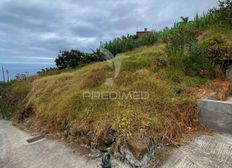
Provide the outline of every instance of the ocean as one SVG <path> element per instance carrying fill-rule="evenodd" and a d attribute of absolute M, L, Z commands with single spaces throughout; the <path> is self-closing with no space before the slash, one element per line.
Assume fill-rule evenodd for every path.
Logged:
<path fill-rule="evenodd" d="M 44 68 L 55 67 L 55 64 L 49 63 L 29 63 L 25 64 L 19 63 L 0 63 L 0 80 L 3 81 L 3 77 L 2 68 L 3 66 L 5 74 L 5 78 L 7 81 L 7 75 L 6 70 L 8 70 L 9 74 L 9 79 L 11 80 L 16 78 L 14 77 L 18 74 L 24 74 L 28 76 L 31 76 L 37 74 L 37 72 Z"/>

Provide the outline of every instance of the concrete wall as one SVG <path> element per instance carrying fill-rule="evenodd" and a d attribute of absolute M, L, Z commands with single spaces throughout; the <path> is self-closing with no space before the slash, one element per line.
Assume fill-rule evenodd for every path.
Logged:
<path fill-rule="evenodd" d="M 221 101 L 205 99 L 202 99 L 198 101 L 198 105 L 200 109 L 199 118 L 200 121 L 203 125 L 212 130 L 219 132 L 229 133 L 232 134 L 232 101 Z"/>

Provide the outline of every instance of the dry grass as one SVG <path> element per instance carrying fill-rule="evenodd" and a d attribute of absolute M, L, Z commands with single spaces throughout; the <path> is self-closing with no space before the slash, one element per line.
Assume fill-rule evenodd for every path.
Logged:
<path fill-rule="evenodd" d="M 67 128 L 71 126 L 71 123 L 77 123 L 79 129 L 83 127 L 87 128 L 94 126 L 95 131 L 99 133 L 107 125 L 114 125 L 119 131 L 119 136 L 125 138 L 135 132 L 139 132 L 145 135 L 149 135 L 155 140 L 164 139 L 170 142 L 182 136 L 182 134 L 189 130 L 189 127 L 194 127 L 198 124 L 195 119 L 197 111 L 196 104 L 196 98 L 193 91 L 208 80 L 197 77 L 189 77 L 184 75 L 181 70 L 168 67 L 164 68 L 159 68 L 155 70 L 151 65 L 151 61 L 155 53 L 163 56 L 163 44 L 155 46 L 142 48 L 126 53 L 123 57 L 121 70 L 118 76 L 114 81 L 113 86 L 108 86 L 104 84 L 106 79 L 114 76 L 114 71 L 110 69 L 107 62 L 96 63 L 91 65 L 86 66 L 78 70 L 68 73 L 64 73 L 57 75 L 42 77 L 34 81 L 32 89 L 28 97 L 28 104 L 32 105 L 36 114 L 36 123 L 40 126 L 45 128 L 49 131 L 56 131 L 60 129 L 61 123 L 65 123 L 63 127 Z M 127 93 L 131 91 L 144 91 L 149 92 L 150 96 L 148 100 L 136 100 L 132 99 L 122 100 L 111 100 L 84 98 L 83 91 L 115 91 L 119 93 Z"/>
<path fill-rule="evenodd" d="M 151 65 L 154 55 L 158 55 L 167 61 L 165 53 L 163 52 L 164 44 L 157 44 L 150 47 L 142 47 L 126 53 L 122 57 L 122 62 L 119 74 L 111 86 L 105 84 L 107 78 L 114 78 L 115 74 L 114 70 L 109 67 L 109 61 L 91 64 L 80 69 L 49 76 L 39 77 L 33 81 L 32 86 L 29 87 L 30 92 L 26 97 L 27 107 L 33 107 L 35 114 L 35 120 L 37 125 L 44 128 L 49 132 L 59 131 L 64 129 L 68 129 L 73 126 L 80 131 L 92 129 L 98 135 L 107 126 L 111 125 L 117 128 L 121 139 L 125 139 L 133 133 L 140 133 L 146 136 L 151 136 L 155 142 L 162 139 L 175 144 L 182 137 L 188 133 L 199 129 L 199 125 L 197 121 L 197 114 L 198 110 L 196 104 L 198 98 L 205 96 L 214 91 L 219 91 L 215 88 L 221 87 L 220 82 L 216 87 L 212 87 L 211 81 L 206 78 L 186 76 L 180 67 L 174 67 L 170 66 L 162 67 L 155 67 Z M 101 93 L 107 91 L 127 94 L 131 91 L 149 92 L 149 99 L 145 100 L 127 99 L 101 99 L 97 98 L 83 97 L 83 93 L 87 91 L 91 92 L 96 91 Z M 16 83 L 15 85 L 17 91 L 28 89 Z M 203 39 L 211 33 L 209 30 L 209 33 L 204 35 Z"/>

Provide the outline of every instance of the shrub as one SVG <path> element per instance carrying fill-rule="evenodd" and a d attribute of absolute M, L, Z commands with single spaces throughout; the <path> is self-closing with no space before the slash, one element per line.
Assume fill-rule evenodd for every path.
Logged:
<path fill-rule="evenodd" d="M 49 67 L 51 68 L 46 68 L 42 69 L 36 73 L 41 76 L 52 75 L 58 74 L 62 72 L 62 71 L 58 69 L 55 67 Z"/>
<path fill-rule="evenodd" d="M 184 71 L 187 75 L 194 76 L 210 77 L 214 77 L 216 75 L 212 64 L 208 58 L 207 56 L 207 52 L 205 50 L 201 49 L 195 45 L 192 45 L 189 50 L 189 54 L 183 61 L 184 67 Z"/>
<path fill-rule="evenodd" d="M 199 46 L 203 49 L 207 51 L 206 55 L 208 55 L 209 60 L 215 65 L 219 66 L 221 69 L 225 71 L 228 65 L 229 65 L 232 63 L 232 59 L 231 48 L 227 43 L 225 39 L 219 34 L 213 34 L 205 39 L 199 43 Z"/>
<path fill-rule="evenodd" d="M 229 24 L 227 25 L 232 26 L 232 0 L 226 0 L 224 1 L 219 1 L 219 8 L 214 8 L 210 10 L 209 9 L 208 15 L 210 22 L 210 24 L 218 24 L 216 25 L 220 24 L 222 25 Z"/>
<path fill-rule="evenodd" d="M 105 60 L 103 53 L 101 53 L 100 49 L 95 50 L 97 51 L 91 50 L 94 52 L 90 53 L 86 53 L 82 52 L 81 51 L 77 49 L 78 50 L 71 49 L 73 50 L 67 51 L 68 50 L 62 51 L 60 51 L 60 52 L 55 60 L 56 65 L 58 69 L 74 68 L 84 66 L 82 65 L 88 64 L 94 62 L 101 61 Z"/>
<path fill-rule="evenodd" d="M 78 50 L 73 50 L 73 49 L 69 51 L 65 50 L 66 51 L 60 51 L 60 53 L 59 53 L 57 58 L 55 60 L 56 65 L 58 68 L 59 69 L 64 69 L 70 67 L 74 68 L 77 67 L 81 66 L 83 63 L 83 61 L 84 53 Z"/>
<path fill-rule="evenodd" d="M 159 56 L 160 55 L 155 55 L 152 60 L 151 65 L 153 67 L 158 67 L 162 68 L 166 67 L 167 63 L 167 62 L 164 58 Z"/>
<path fill-rule="evenodd" d="M 100 49 L 95 50 L 97 51 L 92 50 L 92 53 L 86 53 L 84 54 L 84 58 L 83 60 L 84 64 L 88 64 L 94 62 L 104 61 L 105 60 L 105 56 L 104 55 L 101 51 Z"/>
<path fill-rule="evenodd" d="M 181 27 L 170 33 L 166 40 L 166 46 L 165 51 L 168 57 L 169 66 L 170 65 L 174 66 L 178 66 L 181 64 L 186 53 L 187 51 L 188 53 L 189 48 L 197 42 L 197 38 L 199 35 L 199 29 L 193 30 L 195 29 L 185 29 Z M 188 24 L 184 22 L 180 24 L 182 25 L 185 24 Z"/>
<path fill-rule="evenodd" d="M 156 32 L 152 32 L 144 36 L 139 38 L 135 35 L 131 35 L 123 36 L 119 38 L 114 39 L 111 41 L 107 42 L 102 45 L 102 47 L 107 49 L 114 55 L 128 51 L 132 50 L 132 49 L 148 45 L 146 46 L 152 45 L 158 41 L 158 33 Z"/>
<path fill-rule="evenodd" d="M 184 50 L 186 46 L 190 46 L 193 42 L 196 42 L 197 38 L 196 40 L 197 35 L 196 32 L 193 31 L 189 29 L 184 29 L 180 28 L 179 30 L 175 31 L 168 36 L 167 39 L 166 51 L 168 55 L 182 55 L 184 54 Z"/>

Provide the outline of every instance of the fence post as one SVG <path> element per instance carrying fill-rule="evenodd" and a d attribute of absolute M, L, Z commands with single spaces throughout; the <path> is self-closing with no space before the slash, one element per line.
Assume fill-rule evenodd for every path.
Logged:
<path fill-rule="evenodd" d="M 7 78 L 7 82 L 9 82 L 9 72 L 7 68 L 6 72 Z"/>
<path fill-rule="evenodd" d="M 2 69 L 3 81 L 5 84 L 5 74 L 3 66 L 2 65 Z"/>

